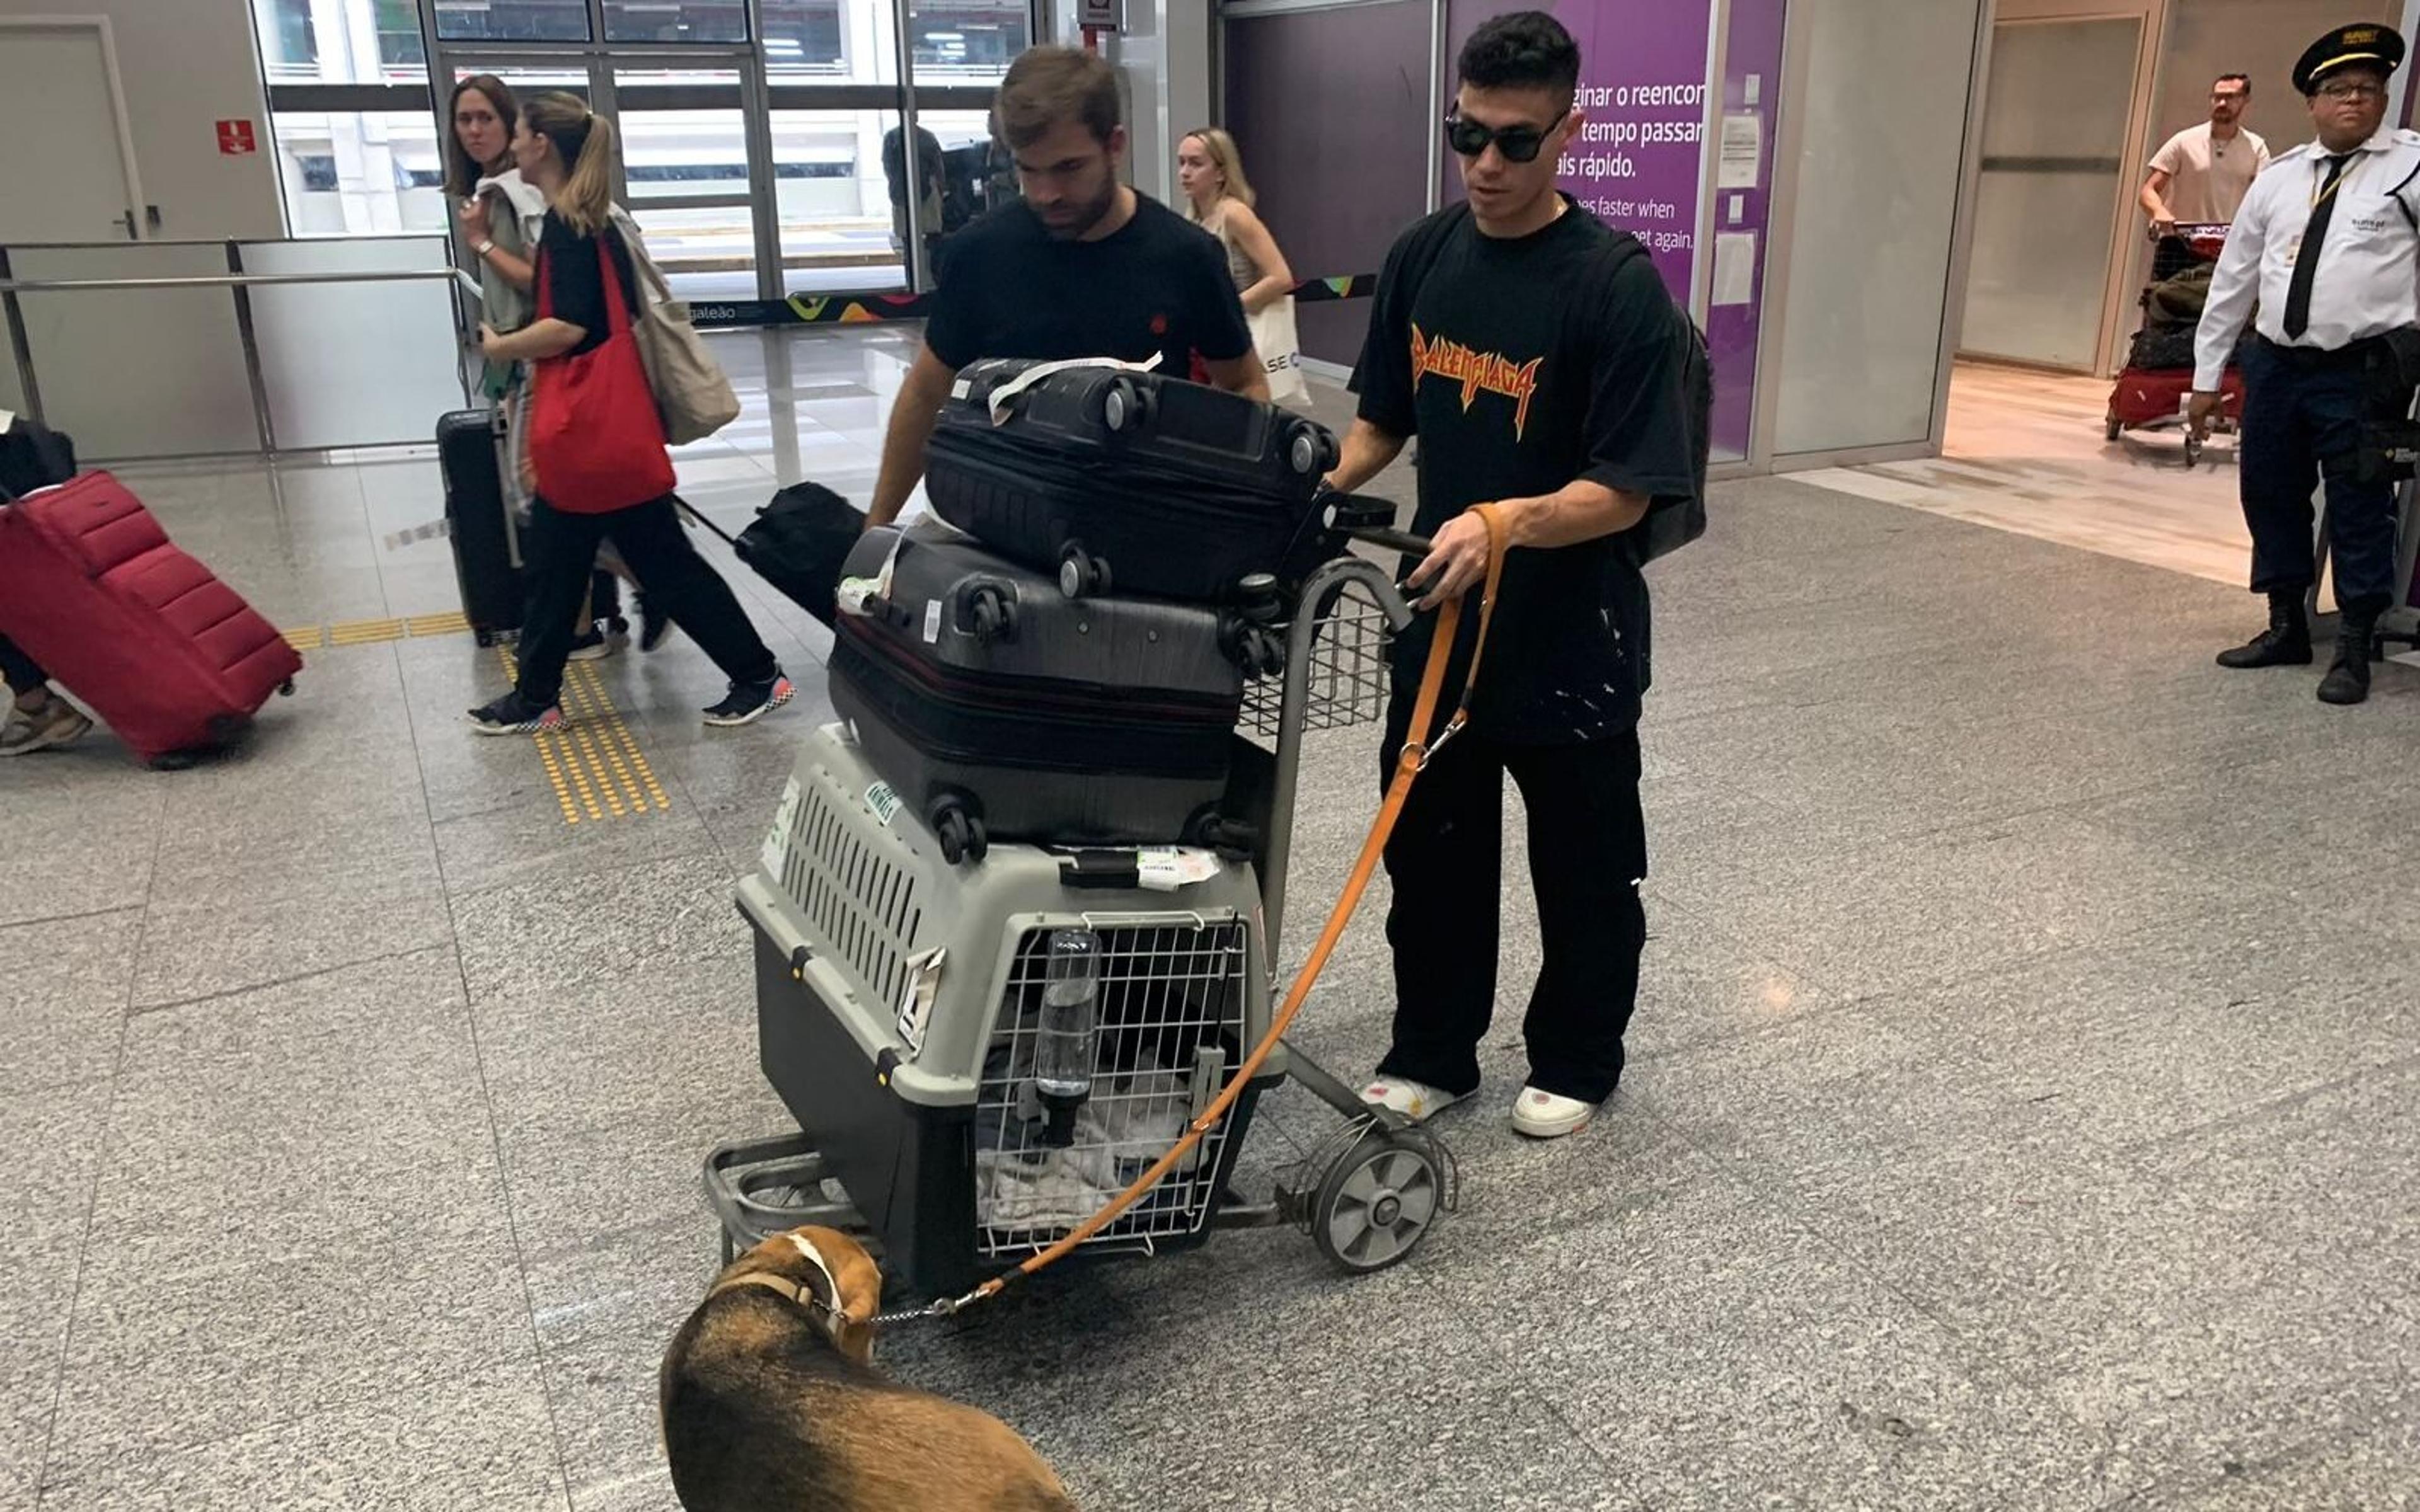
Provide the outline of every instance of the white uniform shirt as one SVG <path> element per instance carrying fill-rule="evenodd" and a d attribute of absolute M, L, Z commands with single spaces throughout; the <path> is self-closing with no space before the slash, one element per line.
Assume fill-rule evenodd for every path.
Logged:
<path fill-rule="evenodd" d="M 2229 358 L 2257 301 L 2258 333 L 2276 344 L 2333 350 L 2399 327 L 2420 324 L 2420 238 L 2405 209 L 2420 217 L 2420 133 L 2385 128 L 2356 149 L 2343 175 L 2313 285 L 2308 328 L 2292 339 L 2283 329 L 2292 275 L 2317 196 L 2326 178 L 2328 155 L 2314 143 L 2283 154 L 2257 178 L 2238 213 L 2215 272 L 2197 334 L 2195 388 L 2216 393 Z"/>

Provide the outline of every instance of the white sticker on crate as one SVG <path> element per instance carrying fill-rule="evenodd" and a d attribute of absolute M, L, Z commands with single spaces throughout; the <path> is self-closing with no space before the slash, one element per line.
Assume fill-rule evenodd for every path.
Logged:
<path fill-rule="evenodd" d="M 942 602 L 937 598 L 926 601 L 923 627 L 923 638 L 926 644 L 936 644 L 939 639 L 942 623 Z"/>
<path fill-rule="evenodd" d="M 1137 850 L 1138 884 L 1144 889 L 1167 892 L 1203 882 L 1222 872 L 1222 866 L 1217 855 L 1210 850 L 1189 847 L 1147 847 Z"/>
<path fill-rule="evenodd" d="M 803 795 L 794 776 L 788 781 L 760 852 L 760 863 L 765 872 L 778 883 L 783 877 L 790 839 Z"/>
<path fill-rule="evenodd" d="M 882 825 L 889 826 L 905 804 L 893 788 L 886 782 L 877 780 L 865 791 L 864 799 L 869 810 Z"/>

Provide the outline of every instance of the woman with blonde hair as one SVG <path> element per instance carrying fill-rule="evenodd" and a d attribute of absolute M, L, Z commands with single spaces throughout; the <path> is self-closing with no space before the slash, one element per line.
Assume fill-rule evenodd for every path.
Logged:
<path fill-rule="evenodd" d="M 1255 339 L 1255 347 L 1267 369 L 1273 397 L 1280 402 L 1306 403 L 1309 393 L 1299 368 L 1299 352 L 1293 314 L 1294 274 L 1255 207 L 1255 198 L 1233 136 L 1221 128 L 1206 127 L 1188 133 L 1180 143 L 1177 177 L 1187 198 L 1190 218 L 1219 239 Z"/>
<path fill-rule="evenodd" d="M 552 91 L 525 101 L 514 144 L 515 162 L 550 203 L 537 247 L 535 320 L 511 335 L 482 326 L 483 351 L 492 360 L 530 362 L 534 385 L 525 447 L 535 487 L 530 531 L 523 543 L 533 588 L 515 689 L 469 715 L 481 733 L 496 734 L 561 727 L 560 685 L 589 570 L 600 544 L 611 541 L 643 591 L 715 661 L 731 682 L 727 697 L 704 712 L 707 725 L 742 725 L 788 702 L 796 691 L 726 584 L 691 547 L 678 517 L 672 468 L 632 328 L 641 305 L 633 227 L 611 200 L 613 128 L 574 95 Z"/>

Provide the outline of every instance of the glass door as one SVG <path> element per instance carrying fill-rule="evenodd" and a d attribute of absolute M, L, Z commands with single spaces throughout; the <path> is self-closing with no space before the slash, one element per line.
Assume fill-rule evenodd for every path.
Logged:
<path fill-rule="evenodd" d="M 736 58 L 729 67 L 686 68 L 690 57 L 611 55 L 611 110 L 621 130 L 621 201 L 638 221 L 651 255 L 677 293 L 694 301 L 760 297 L 756 175 L 748 127 L 756 95 L 753 70 Z"/>
<path fill-rule="evenodd" d="M 1962 348 L 1962 352 L 2090 373 L 2098 363 L 2118 212 L 2135 177 L 2126 153 L 2142 27 L 2139 18 L 2003 23 L 1994 28 Z"/>

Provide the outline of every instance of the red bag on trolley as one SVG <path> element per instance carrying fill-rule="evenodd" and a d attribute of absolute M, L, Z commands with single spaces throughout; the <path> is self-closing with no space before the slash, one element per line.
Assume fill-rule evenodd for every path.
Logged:
<path fill-rule="evenodd" d="M 595 235 L 608 316 L 607 338 L 590 351 L 537 362 L 527 443 L 537 492 L 551 507 L 568 513 L 602 515 L 672 493 L 675 480 L 656 403 L 635 339 L 623 286 L 607 238 L 620 235 L 609 224 Z M 536 280 L 538 319 L 552 316 L 550 283 L 542 263 Z"/>

